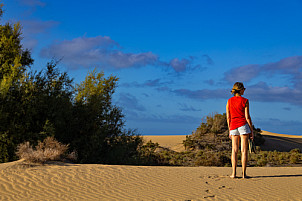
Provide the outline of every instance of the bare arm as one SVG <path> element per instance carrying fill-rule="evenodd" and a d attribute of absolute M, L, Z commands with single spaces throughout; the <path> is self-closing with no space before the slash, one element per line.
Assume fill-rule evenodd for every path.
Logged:
<path fill-rule="evenodd" d="M 254 138 L 253 131 L 252 121 L 250 116 L 249 109 L 249 101 L 246 102 L 245 111 L 245 117 L 247 122 L 249 126 L 251 131 L 251 135 L 250 138 L 252 139 Z"/>
<path fill-rule="evenodd" d="M 230 113 L 228 105 L 228 101 L 226 107 L 226 115 L 228 127 L 229 130 L 230 127 Z M 231 138 L 230 134 L 229 137 Z"/>

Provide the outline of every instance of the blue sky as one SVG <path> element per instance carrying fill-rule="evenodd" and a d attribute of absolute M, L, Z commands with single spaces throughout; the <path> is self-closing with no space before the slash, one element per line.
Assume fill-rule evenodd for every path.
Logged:
<path fill-rule="evenodd" d="M 20 22 L 23 27 L 23 45 L 30 49 L 35 60 L 33 69 L 41 69 L 53 58 L 63 58 L 59 66 L 63 71 L 67 71 L 71 77 L 75 78 L 75 83 L 81 83 L 88 72 L 96 68 L 100 71 L 104 71 L 107 76 L 114 75 L 120 78 L 113 101 L 123 109 L 127 127 L 137 129 L 140 134 L 191 134 L 209 114 L 225 112 L 225 104 L 231 96 L 230 91 L 235 81 L 243 81 L 247 89 L 244 96 L 250 100 L 250 109 L 253 122 L 255 126 L 267 131 L 290 134 L 302 134 L 302 0 L 282 1 L 275 0 L 247 1 L 160 0 L 132 0 L 106 1 L 88 0 L 84 1 L 52 0 L 3 0 L 5 12 L 1 22 Z"/>

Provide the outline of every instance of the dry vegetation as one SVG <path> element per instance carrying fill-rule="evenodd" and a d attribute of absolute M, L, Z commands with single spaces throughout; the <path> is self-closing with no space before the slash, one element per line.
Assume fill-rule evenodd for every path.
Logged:
<path fill-rule="evenodd" d="M 76 153 L 74 152 L 67 154 L 68 146 L 61 143 L 56 140 L 52 137 L 48 137 L 42 142 L 38 142 L 38 144 L 34 149 L 30 143 L 28 142 L 23 143 L 18 146 L 16 154 L 21 159 L 23 159 L 28 162 L 38 163 L 42 163 L 42 164 L 48 161 L 56 161 L 68 159 L 71 160 L 76 160 Z"/>
<path fill-rule="evenodd" d="M 289 152 L 268 151 L 259 151 L 257 154 L 255 153 L 250 154 L 250 165 L 257 166 L 284 166 L 296 164 L 301 164 L 302 162 L 302 154 L 301 154 L 299 149 L 294 149 Z"/>

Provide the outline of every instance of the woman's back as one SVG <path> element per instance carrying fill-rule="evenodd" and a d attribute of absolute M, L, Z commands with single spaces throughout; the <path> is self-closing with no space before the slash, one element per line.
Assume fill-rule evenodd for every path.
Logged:
<path fill-rule="evenodd" d="M 245 115 L 245 109 L 248 99 L 245 98 L 240 96 L 234 96 L 228 100 L 228 105 L 230 113 L 230 130 L 233 130 L 246 124 L 247 123 Z"/>

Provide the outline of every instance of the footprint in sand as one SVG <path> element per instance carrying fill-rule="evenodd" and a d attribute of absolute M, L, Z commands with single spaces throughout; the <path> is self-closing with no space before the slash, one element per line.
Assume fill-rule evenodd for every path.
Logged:
<path fill-rule="evenodd" d="M 215 197 L 215 195 L 211 195 L 207 196 L 202 197 L 205 198 Z"/>
<path fill-rule="evenodd" d="M 202 197 L 205 198 L 215 197 L 215 195 L 209 195 L 207 196 Z M 207 193 L 211 193 L 210 192 L 208 189 L 204 191 Z"/>
<path fill-rule="evenodd" d="M 223 185 L 223 186 L 218 187 L 218 189 L 231 189 L 233 188 L 227 187 Z"/>

